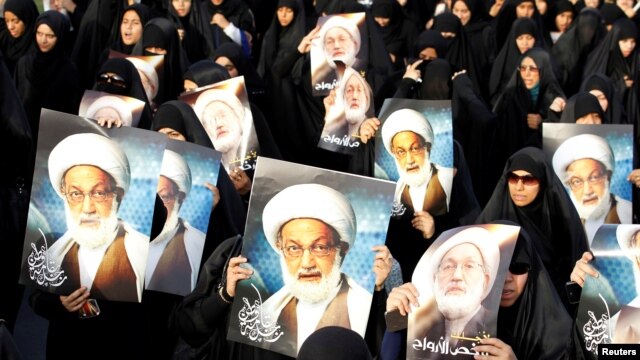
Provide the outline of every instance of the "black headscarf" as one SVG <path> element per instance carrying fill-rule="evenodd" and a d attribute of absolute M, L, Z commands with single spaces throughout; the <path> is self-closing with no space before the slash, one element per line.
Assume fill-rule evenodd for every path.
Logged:
<path fill-rule="evenodd" d="M 221 45 L 215 50 L 212 59 L 215 60 L 220 57 L 226 57 L 231 61 L 238 71 L 238 76 L 244 76 L 245 85 L 251 102 L 258 104 L 261 109 L 264 109 L 262 102 L 265 94 L 265 87 L 264 82 L 257 72 L 254 66 L 245 55 L 240 45 L 232 42 L 228 42 Z"/>
<path fill-rule="evenodd" d="M 539 256 L 533 243 L 533 239 L 525 228 L 521 228 L 510 264 L 526 264 L 529 268 L 527 281 L 522 293 L 515 303 L 509 307 L 501 307 L 498 313 L 497 326 L 497 337 L 509 345 L 518 359 L 565 359 L 569 348 L 572 319 L 562 305 L 561 300 L 545 267 Z M 513 225 L 518 225 L 507 221 L 500 221 L 498 222 Z"/>
<path fill-rule="evenodd" d="M 143 29 L 146 24 L 151 18 L 151 10 L 146 5 L 142 4 L 134 4 L 127 7 L 123 10 L 122 15 L 119 19 L 118 24 L 118 35 L 117 39 L 110 48 L 121 53 L 129 55 L 132 53 L 133 49 L 136 44 L 127 45 L 126 46 L 122 40 L 122 36 L 120 31 L 120 27 L 125 14 L 129 11 L 133 11 L 137 14 L 140 19 L 141 24 Z"/>
<path fill-rule="evenodd" d="M 617 20 L 626 17 L 625 13 L 619 6 L 614 3 L 605 3 L 600 7 L 600 11 L 604 19 L 606 25 L 611 25 Z"/>
<path fill-rule="evenodd" d="M 544 40 L 538 45 L 547 49 L 548 49 L 552 43 L 550 36 L 544 25 L 544 23 L 535 3 L 533 0 L 505 0 L 498 14 L 494 20 L 494 24 L 496 36 L 497 49 L 501 49 L 507 39 L 507 37 L 513 23 L 517 19 L 516 10 L 517 6 L 524 2 L 531 2 L 533 5 L 534 13 L 532 18 L 536 24 L 539 33 L 536 37 Z"/>
<path fill-rule="evenodd" d="M 370 8 L 372 17 L 381 17 L 390 19 L 388 25 L 384 27 L 379 26 L 377 22 L 375 23 L 377 30 L 380 34 L 385 45 L 387 52 L 394 55 L 397 59 L 394 63 L 394 67 L 404 69 L 405 59 L 411 55 L 412 47 L 416 40 L 417 34 L 415 26 L 405 18 L 400 5 L 396 0 L 375 0 Z"/>
<path fill-rule="evenodd" d="M 171 0 L 164 0 L 168 7 L 168 16 L 174 23 L 177 28 L 184 30 L 185 34 L 181 44 L 190 62 L 195 62 L 210 56 L 213 52 L 213 39 L 209 24 L 211 19 L 207 17 L 204 10 L 201 5 L 201 1 L 192 1 L 189 13 L 185 17 L 180 17 L 173 6 Z"/>
<path fill-rule="evenodd" d="M 300 348 L 297 358 L 299 360 L 319 360 L 323 359 L 342 360 L 373 360 L 366 343 L 362 337 L 358 333 L 353 330 L 337 326 L 327 326 L 312 333 L 303 343 Z"/>
<path fill-rule="evenodd" d="M 4 5 L 4 12 L 11 12 L 24 23 L 25 29 L 23 34 L 19 37 L 15 38 L 9 33 L 8 28 L 0 32 L 0 50 L 4 55 L 5 64 L 12 76 L 18 59 L 27 53 L 33 46 L 33 36 L 35 25 L 35 21 L 38 16 L 38 10 L 35 3 L 31 0 L 7 0 Z"/>
<path fill-rule="evenodd" d="M 415 56 L 417 57 L 421 51 L 427 48 L 432 48 L 436 51 L 438 58 L 445 59 L 447 54 L 448 45 L 446 39 L 442 36 L 440 32 L 435 30 L 425 30 L 418 36 L 415 47 Z"/>
<path fill-rule="evenodd" d="M 169 20 L 165 18 L 154 18 L 147 23 L 144 28 L 142 38 L 136 45 L 133 53 L 136 55 L 156 55 L 146 51 L 146 47 L 158 47 L 166 50 L 167 52 L 164 56 L 163 70 L 164 75 L 162 78 L 160 88 L 158 94 L 154 100 L 158 105 L 168 100 L 176 99 L 183 89 L 182 74 L 187 70 L 189 63 L 187 58 L 180 44 L 179 36 L 175 25 Z"/>
<path fill-rule="evenodd" d="M 109 73 L 113 73 L 118 75 L 124 79 L 126 85 L 124 88 L 118 87 L 108 83 L 104 84 L 96 83 L 93 89 L 118 95 L 133 97 L 145 103 L 138 126 L 139 128 L 148 129 L 151 124 L 153 116 L 145 91 L 142 85 L 139 73 L 133 64 L 124 58 L 110 58 L 101 67 L 97 73 L 97 78 L 102 74 Z"/>
<path fill-rule="evenodd" d="M 561 14 L 565 12 L 571 12 L 575 19 L 576 11 L 574 5 L 568 0 L 559 0 L 555 2 L 551 1 L 548 4 L 548 8 L 546 12 L 543 16 L 544 21 L 547 31 L 558 31 L 555 20 L 556 20 L 557 15 Z"/>
<path fill-rule="evenodd" d="M 605 96 L 608 102 L 608 106 L 605 115 L 608 123 L 617 124 L 624 124 L 626 120 L 623 109 L 622 101 L 613 80 L 602 74 L 593 74 L 585 78 L 580 89 L 582 91 L 600 90 Z"/>
<path fill-rule="evenodd" d="M 25 107 L 33 132 L 33 138 L 36 139 L 39 126 L 40 111 L 43 107 L 49 109 L 73 114 L 77 112 L 82 93 L 79 81 L 78 71 L 65 52 L 65 42 L 69 39 L 70 23 L 66 16 L 54 10 L 50 10 L 39 15 L 35 22 L 34 31 L 31 35 L 34 40 L 36 36 L 35 32 L 40 25 L 46 25 L 52 30 L 56 37 L 56 42 L 53 48 L 46 52 L 41 52 L 37 46 L 35 51 L 21 58 L 16 66 L 16 87 Z"/>
<path fill-rule="evenodd" d="M 558 39 L 551 51 L 558 64 L 560 72 L 559 81 L 567 94 L 574 94 L 578 89 L 582 80 L 584 66 L 590 53 L 602 39 L 607 32 L 600 14 L 596 9 L 584 8 L 574 21 L 569 29 Z"/>
<path fill-rule="evenodd" d="M 504 88 L 513 75 L 514 72 L 518 66 L 522 55 L 517 46 L 516 39 L 523 34 L 529 34 L 535 38 L 535 42 L 534 47 L 540 47 L 542 40 L 538 35 L 539 33 L 535 22 L 529 18 L 521 18 L 514 21 L 509 34 L 508 38 L 499 52 L 496 57 L 491 70 L 491 75 L 489 79 L 489 90 L 491 98 L 494 103 L 504 90 Z"/>
<path fill-rule="evenodd" d="M 183 80 L 189 80 L 195 83 L 199 87 L 210 85 L 230 78 L 229 74 L 226 68 L 210 59 L 204 59 L 190 65 L 187 71 L 184 73 Z"/>
<path fill-rule="evenodd" d="M 577 119 L 591 113 L 597 113 L 600 117 L 603 124 L 609 122 L 604 113 L 597 98 L 588 92 L 578 92 L 568 99 L 567 101 L 561 117 L 560 122 L 565 123 L 575 123 Z"/>
<path fill-rule="evenodd" d="M 497 220 L 509 220 L 518 223 L 532 238 L 532 243 L 549 273 L 556 290 L 562 299 L 565 307 L 570 308 L 564 287 L 576 262 L 588 248 L 588 242 L 582 225 L 576 210 L 564 186 L 547 160 L 544 153 L 538 148 L 528 147 L 520 150 L 509 157 L 493 194 L 475 223 L 487 223 Z M 538 194 L 533 203 L 523 207 L 519 207 L 514 204 L 510 196 L 507 177 L 512 171 L 523 170 L 528 172 L 540 180 L 540 186 Z"/>
<path fill-rule="evenodd" d="M 276 8 L 287 7 L 293 10 L 294 14 L 294 18 L 288 26 L 284 28 L 280 25 L 276 14 L 272 19 L 272 21 L 264 36 L 261 47 L 261 51 L 257 69 L 257 73 L 266 80 L 267 74 L 275 70 L 274 67 L 292 52 L 296 51 L 300 42 L 305 35 L 306 26 L 305 23 L 306 17 L 304 7 L 299 0 L 279 0 Z M 290 71 L 290 68 L 286 70 Z"/>
<path fill-rule="evenodd" d="M 450 100 L 452 97 L 452 83 L 451 76 L 453 75 L 454 69 L 448 61 L 444 59 L 435 59 L 425 63 L 421 72 L 422 83 L 418 90 L 417 98 L 425 100 Z"/>

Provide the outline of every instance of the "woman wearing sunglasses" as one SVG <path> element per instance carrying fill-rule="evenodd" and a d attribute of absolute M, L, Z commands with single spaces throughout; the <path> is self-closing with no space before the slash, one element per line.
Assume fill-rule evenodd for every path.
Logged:
<path fill-rule="evenodd" d="M 527 147 L 517 152 L 508 159 L 501 177 L 489 201 L 475 223 L 486 223 L 496 220 L 508 220 L 516 222 L 530 235 L 532 244 L 539 255 L 566 307 L 570 307 L 563 286 L 568 281 L 574 264 L 588 248 L 586 236 L 577 213 L 561 182 L 546 159 L 544 154 L 539 148 Z"/>

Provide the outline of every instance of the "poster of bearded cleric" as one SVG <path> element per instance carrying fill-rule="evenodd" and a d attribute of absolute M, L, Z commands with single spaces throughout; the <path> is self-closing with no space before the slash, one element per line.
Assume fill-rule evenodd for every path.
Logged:
<path fill-rule="evenodd" d="M 316 330 L 328 326 L 340 326 L 352 329 L 364 337 L 375 284 L 383 284 L 386 275 L 375 276 L 374 265 L 382 273 L 391 271 L 392 259 L 386 247 L 373 248 L 384 244 L 392 202 L 394 183 L 382 180 L 343 173 L 260 157 L 256 169 L 243 242 L 242 255 L 249 259 L 254 272 L 250 279 L 238 282 L 231 312 L 228 339 L 295 357 L 305 339 Z"/>
<path fill-rule="evenodd" d="M 632 224 L 631 184 L 626 178 L 632 172 L 633 158 L 633 125 L 605 124 L 596 126 L 581 124 L 545 123 L 543 127 L 543 150 L 553 166 L 555 173 L 564 185 L 583 223 L 590 244 L 598 228 L 603 224 Z"/>
<path fill-rule="evenodd" d="M 337 87 L 333 89 L 323 101 L 325 108 L 325 122 L 318 146 L 326 150 L 348 154 L 354 154 L 360 145 L 360 127 L 365 120 L 374 116 L 373 92 L 363 76 L 352 68 L 347 68 Z"/>
<path fill-rule="evenodd" d="M 80 105 L 78 115 L 97 121 L 102 126 L 111 124 L 111 126 L 124 126 L 137 127 L 144 107 L 144 102 L 135 98 L 103 92 L 90 90 L 85 90 Z"/>
<path fill-rule="evenodd" d="M 157 186 L 166 140 L 165 135 L 131 127 L 111 128 L 100 127 L 95 121 L 69 114 L 43 109 L 41 115 L 35 167 L 23 256 L 20 283 L 58 294 L 67 295 L 81 287 L 87 287 L 91 299 L 136 302 L 141 300 Z"/>
<path fill-rule="evenodd" d="M 376 136 L 376 142 L 384 146 L 376 146 L 375 159 L 375 177 L 397 182 L 394 199 L 394 206 L 392 215 L 394 219 L 412 218 L 416 212 L 425 211 L 435 216 L 447 213 L 450 199 L 453 176 L 453 148 L 451 102 L 401 99 L 386 99 L 380 112 L 381 127 Z"/>
<path fill-rule="evenodd" d="M 601 355 L 608 344 L 636 344 L 640 343 L 640 330 L 637 326 L 640 322 L 640 225 L 624 224 L 615 225 L 611 224 L 604 224 L 598 229 L 591 245 L 591 250 L 595 258 L 590 263 L 599 273 L 599 277 L 586 276 L 582 291 L 576 320 L 577 332 L 583 354 L 581 358 L 596 359 Z"/>
<path fill-rule="evenodd" d="M 411 305 L 408 322 L 407 349 L 407 359 L 431 359 L 454 358 L 472 359 L 476 353 L 473 349 L 481 338 L 497 337 L 497 316 L 507 273 L 520 228 L 516 226 L 499 224 L 486 224 L 454 228 L 441 234 L 420 259 L 413 273 L 412 280 L 419 294 L 417 307 Z"/>
<path fill-rule="evenodd" d="M 243 76 L 233 78 L 197 89 L 183 94 L 178 99 L 193 107 L 196 114 L 208 135 L 215 149 L 222 153 L 222 163 L 229 174 L 233 169 L 240 169 L 245 171 L 254 169 L 257 157 L 260 153 L 258 140 L 254 126 L 253 119 Z"/>
<path fill-rule="evenodd" d="M 317 96 L 327 96 L 330 91 L 338 86 L 346 69 L 352 68 L 364 77 L 368 64 L 368 34 L 365 19 L 365 12 L 329 15 L 318 18 L 317 24 L 320 28 L 317 34 L 317 38 L 312 41 L 310 53 L 311 61 L 311 67 L 312 95 Z"/>
<path fill-rule="evenodd" d="M 212 190 L 217 181 L 221 154 L 213 149 L 183 141 L 168 139 L 160 171 L 157 193 L 167 211 L 167 216 L 161 231 L 149 244 L 149 253 L 145 276 L 145 289 L 164 292 L 184 296 L 191 292 L 195 286 L 197 280 L 214 198 Z"/>

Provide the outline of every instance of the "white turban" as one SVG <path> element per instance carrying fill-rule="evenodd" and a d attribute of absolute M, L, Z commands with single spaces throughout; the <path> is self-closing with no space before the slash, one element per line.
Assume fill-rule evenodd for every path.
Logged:
<path fill-rule="evenodd" d="M 357 25 L 355 21 L 338 15 L 334 15 L 327 20 L 322 26 L 320 33 L 320 38 L 322 42 L 322 46 L 324 47 L 325 36 L 329 30 L 335 27 L 340 27 L 347 31 L 350 35 L 355 44 L 355 54 L 358 54 L 361 44 L 361 37 L 360 32 Z"/>
<path fill-rule="evenodd" d="M 204 109 L 211 103 L 217 101 L 223 102 L 231 108 L 241 125 L 244 118 L 244 108 L 237 96 L 227 90 L 215 89 L 211 89 L 205 91 L 199 95 L 194 105 L 194 110 L 198 118 L 203 122 L 204 120 Z"/>
<path fill-rule="evenodd" d="M 180 192 L 183 192 L 187 196 L 191 190 L 192 182 L 192 177 L 190 169 L 187 163 L 181 155 L 171 150 L 165 149 L 164 155 L 160 172 L 160 175 L 164 176 L 176 183 Z"/>
<path fill-rule="evenodd" d="M 153 92 L 149 101 L 152 101 L 156 96 L 158 92 L 159 86 L 159 78 L 157 73 L 154 67 L 149 63 L 141 59 L 134 57 L 126 57 L 126 59 L 133 63 L 137 70 L 145 74 L 151 84 L 153 88 Z"/>
<path fill-rule="evenodd" d="M 122 189 L 125 193 L 128 189 L 131 175 L 129 162 L 127 156 L 116 142 L 104 136 L 91 133 L 82 133 L 68 136 L 57 144 L 50 153 L 48 162 L 49 176 L 52 185 L 54 189 L 60 197 L 64 197 L 61 191 L 61 185 L 65 174 L 70 168 L 80 165 L 88 165 L 97 167 L 111 175 L 115 181 L 117 187 Z"/>
<path fill-rule="evenodd" d="M 345 106 L 349 106 L 346 102 L 346 90 L 347 84 L 352 77 L 355 77 L 358 82 L 363 86 L 366 99 L 367 103 L 367 108 L 364 110 L 368 110 L 371 100 L 372 92 L 370 87 L 366 80 L 361 76 L 359 72 L 352 68 L 350 67 L 345 69 L 341 83 L 340 89 L 344 93 L 342 94 L 345 101 Z"/>
<path fill-rule="evenodd" d="M 276 243 L 278 233 L 285 224 L 291 220 L 302 218 L 308 218 L 320 220 L 333 228 L 339 234 L 341 242 L 347 242 L 351 248 L 355 240 L 356 234 L 356 219 L 354 211 L 348 199 L 341 193 L 329 187 L 318 184 L 301 184 L 288 187 L 278 193 L 268 202 L 263 211 L 262 221 L 264 233 L 271 246 L 277 251 Z"/>
<path fill-rule="evenodd" d="M 427 270 L 427 279 L 435 281 L 435 277 L 438 271 L 438 268 L 443 258 L 449 250 L 459 245 L 467 243 L 471 244 L 477 247 L 481 254 L 483 259 L 483 265 L 485 272 L 489 274 L 489 281 L 488 285 L 483 292 L 483 300 L 489 293 L 497 276 L 500 260 L 500 251 L 497 242 L 492 239 L 489 231 L 481 227 L 469 227 L 457 233 L 442 243 L 440 247 L 436 249 L 431 258 L 431 263 Z"/>
<path fill-rule="evenodd" d="M 631 238 L 636 232 L 640 232 L 640 225 L 633 225 L 630 224 L 626 225 L 618 225 L 616 229 L 616 235 L 617 241 L 620 247 L 624 252 L 626 256 L 632 260 L 635 264 L 635 256 L 639 256 L 638 252 L 640 252 L 640 248 L 635 248 L 631 242 Z"/>
<path fill-rule="evenodd" d="M 88 108 L 85 117 L 96 120 L 95 116 L 98 111 L 103 108 L 111 108 L 115 110 L 118 114 L 120 119 L 123 123 L 124 126 L 131 126 L 132 122 L 132 113 L 130 108 L 125 101 L 118 97 L 108 95 L 110 96 L 102 96 L 96 99 Z"/>
<path fill-rule="evenodd" d="M 577 160 L 590 158 L 598 161 L 604 165 L 607 170 L 613 171 L 614 167 L 614 156 L 612 150 L 606 140 L 599 136 L 591 134 L 581 134 L 570 138 L 564 141 L 555 152 L 553 156 L 552 162 L 554 170 L 557 176 L 563 181 L 567 181 L 567 167 Z"/>
<path fill-rule="evenodd" d="M 400 109 L 390 114 L 382 125 L 381 135 L 383 140 L 384 145 L 388 152 L 392 153 L 391 147 L 392 139 L 397 133 L 405 131 L 410 131 L 419 135 L 424 139 L 426 143 L 434 144 L 434 136 L 432 127 L 424 115 L 412 109 Z"/>

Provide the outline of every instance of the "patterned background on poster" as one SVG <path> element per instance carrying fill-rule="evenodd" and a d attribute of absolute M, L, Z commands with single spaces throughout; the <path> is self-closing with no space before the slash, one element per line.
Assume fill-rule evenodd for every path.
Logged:
<path fill-rule="evenodd" d="M 431 150 L 430 157 L 432 162 L 444 167 L 453 167 L 453 145 L 452 124 L 451 101 L 433 101 L 401 99 L 386 99 L 384 102 L 380 112 L 379 118 L 382 124 L 390 114 L 397 110 L 406 108 L 413 109 L 425 115 L 432 127 L 435 139 L 435 143 Z M 376 137 L 376 142 L 381 145 L 376 148 L 375 160 L 376 166 L 375 173 L 375 177 L 388 180 L 397 181 L 399 177 L 395 160 L 393 156 L 387 152 L 383 144 L 380 130 Z"/>

